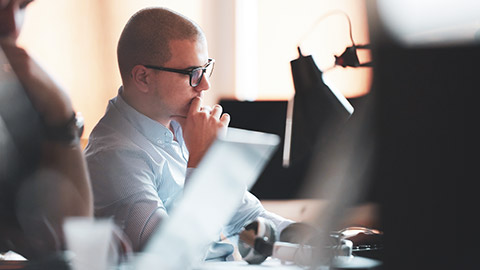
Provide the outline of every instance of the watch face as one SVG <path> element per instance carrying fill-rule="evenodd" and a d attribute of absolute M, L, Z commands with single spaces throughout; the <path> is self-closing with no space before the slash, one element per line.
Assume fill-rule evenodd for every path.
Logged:
<path fill-rule="evenodd" d="M 83 134 L 84 130 L 84 118 L 81 112 L 76 112 L 75 117 L 76 122 L 75 123 L 76 128 L 77 126 L 78 131 L 78 135 L 79 139 Z"/>
<path fill-rule="evenodd" d="M 45 126 L 46 136 L 46 140 L 53 142 L 60 142 L 72 145 L 78 143 L 81 136 L 83 132 L 83 117 L 78 113 L 72 113 L 72 116 L 64 123 L 60 125 L 56 126 Z"/>

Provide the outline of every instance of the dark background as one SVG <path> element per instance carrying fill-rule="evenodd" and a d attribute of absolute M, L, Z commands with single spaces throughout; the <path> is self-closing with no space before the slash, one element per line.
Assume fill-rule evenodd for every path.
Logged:
<path fill-rule="evenodd" d="M 240 128 L 276 134 L 280 136 L 281 142 L 275 153 L 256 183 L 250 191 L 260 199 L 300 199 L 317 198 L 318 194 L 302 192 L 309 167 L 310 156 L 306 157 L 300 162 L 298 162 L 287 168 L 282 167 L 284 138 L 287 109 L 287 101 L 253 101 L 221 100 L 220 104 L 223 108 L 225 112 L 231 115 L 230 127 Z M 349 100 L 353 107 L 359 107 L 367 99 L 365 97 L 354 98 Z M 349 120 L 354 120 L 356 116 L 355 112 Z M 313 149 L 315 142 L 312 142 Z"/>

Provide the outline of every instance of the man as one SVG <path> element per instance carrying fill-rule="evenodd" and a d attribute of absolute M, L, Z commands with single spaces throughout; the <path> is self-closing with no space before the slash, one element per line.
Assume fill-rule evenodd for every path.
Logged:
<path fill-rule="evenodd" d="M 24 10 L 31 0 L 0 0 L 0 58 L 2 65 L 1 79 L 0 142 L 1 146 L 0 165 L 0 252 L 12 250 L 31 260 L 44 259 L 65 249 L 65 242 L 62 230 L 63 220 L 68 216 L 93 216 L 93 202 L 89 178 L 83 154 L 79 142 L 80 128 L 77 124 L 71 102 L 67 96 L 43 69 L 16 43 L 22 24 Z M 22 85 L 13 84 L 10 88 L 8 82 L 18 80 Z M 19 121 L 27 116 L 27 122 Z M 4 96 L 7 91 L 12 96 Z"/>
<path fill-rule="evenodd" d="M 93 130 L 86 151 L 87 161 L 91 175 L 95 201 L 95 215 L 103 217 L 112 216 L 129 237 L 135 251 L 140 251 L 159 224 L 168 216 L 177 197 L 188 183 L 190 175 L 218 134 L 227 128 L 231 117 L 227 114 L 222 114 L 222 106 L 216 105 L 211 109 L 202 106 L 202 94 L 210 88 L 209 80 L 215 61 L 208 57 L 206 38 L 198 25 L 181 15 L 170 10 L 161 8 L 148 8 L 135 13 L 125 27 L 119 40 L 117 52 L 119 66 L 123 84 L 115 98 L 110 101 L 105 115 Z M 238 233 L 247 222 L 259 216 L 272 220 L 280 230 L 292 222 L 264 210 L 259 201 L 252 194 L 247 193 L 242 204 L 237 213 L 225 230 L 226 235 Z"/>

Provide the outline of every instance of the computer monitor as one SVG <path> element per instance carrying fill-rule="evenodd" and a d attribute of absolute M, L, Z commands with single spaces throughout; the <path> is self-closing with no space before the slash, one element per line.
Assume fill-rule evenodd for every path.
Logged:
<path fill-rule="evenodd" d="M 479 228 L 475 222 L 463 223 L 462 214 L 466 212 L 472 219 L 477 207 L 462 200 L 469 197 L 469 183 L 477 182 L 478 174 L 474 160 L 479 160 L 470 145 L 475 144 L 474 135 L 478 120 L 476 93 L 480 90 L 478 64 L 480 57 L 480 45 L 478 41 L 460 44 L 443 42 L 433 39 L 419 45 L 404 44 L 387 29 L 384 20 L 380 19 L 376 6 L 371 6 L 369 19 L 374 67 L 374 78 L 372 88 L 374 132 L 376 139 L 373 173 L 373 179 L 378 195 L 385 236 L 385 269 L 473 269 L 477 262 L 478 241 L 472 239 L 469 228 Z M 427 10 L 415 11 L 435 14 L 436 5 L 430 5 Z M 410 24 L 410 20 L 406 19 L 404 24 Z"/>
<path fill-rule="evenodd" d="M 220 103 L 226 112 L 232 116 L 230 126 L 240 128 L 272 133 L 280 136 L 283 147 L 278 149 L 253 187 L 251 192 L 261 199 L 285 199 L 316 198 L 317 194 L 306 189 L 306 176 L 309 170 L 312 157 L 316 156 L 337 138 L 338 133 L 353 113 L 353 108 L 349 101 L 340 93 L 330 89 L 322 80 L 322 73 L 315 64 L 311 56 L 301 56 L 292 62 L 292 73 L 295 84 L 296 92 L 294 100 L 288 101 L 255 101 L 221 100 Z"/>
<path fill-rule="evenodd" d="M 287 109 L 288 104 L 286 100 L 276 101 L 271 100 L 267 101 L 242 101 L 230 99 L 224 99 L 219 102 L 225 111 L 231 115 L 230 127 L 234 127 L 239 128 L 270 133 L 278 135 L 281 140 L 280 145 L 275 151 L 272 157 L 261 174 L 258 180 L 252 188 L 251 192 L 261 199 L 292 199 L 299 198 L 300 187 L 303 182 L 303 178 L 304 171 L 298 167 L 286 168 L 282 167 L 283 147 Z"/>

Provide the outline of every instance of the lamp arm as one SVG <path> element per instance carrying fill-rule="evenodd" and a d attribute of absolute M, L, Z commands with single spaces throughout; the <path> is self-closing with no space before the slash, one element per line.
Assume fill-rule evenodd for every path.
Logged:
<path fill-rule="evenodd" d="M 352 29 L 352 25 L 351 20 L 347 13 L 341 10 L 334 10 L 325 14 L 318 18 L 315 22 L 310 28 L 300 39 L 297 47 L 300 47 L 301 45 L 305 40 L 322 21 L 327 18 L 333 15 L 339 15 L 337 14 L 343 15 L 345 16 L 348 22 L 349 30 L 349 36 L 352 43 L 352 46 L 356 46 L 354 41 L 353 38 Z"/>

